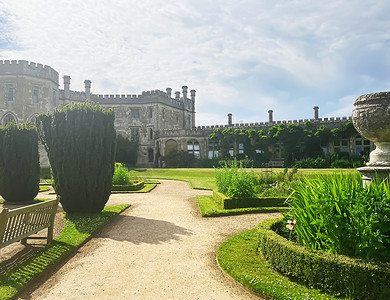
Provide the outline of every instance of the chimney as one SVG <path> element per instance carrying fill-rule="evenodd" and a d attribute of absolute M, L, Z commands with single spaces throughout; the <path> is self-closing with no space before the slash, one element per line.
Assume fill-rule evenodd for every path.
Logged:
<path fill-rule="evenodd" d="M 191 90 L 190 92 L 191 96 L 191 99 L 194 103 L 195 101 L 196 90 Z"/>
<path fill-rule="evenodd" d="M 232 126 L 232 115 L 230 112 L 228 115 L 228 125 L 231 126 Z"/>
<path fill-rule="evenodd" d="M 315 106 L 313 107 L 314 111 L 314 120 L 318 120 L 319 118 L 319 107 L 317 106 Z"/>
<path fill-rule="evenodd" d="M 90 101 L 90 94 L 91 84 L 91 80 L 86 80 L 84 81 L 85 87 L 86 101 Z"/>
<path fill-rule="evenodd" d="M 180 93 L 181 92 L 177 91 L 175 93 L 175 99 L 178 100 L 180 99 Z"/>
<path fill-rule="evenodd" d="M 182 86 L 183 98 L 183 99 L 187 99 L 187 97 L 188 87 L 186 86 Z"/>
<path fill-rule="evenodd" d="M 67 75 L 65 75 L 63 76 L 64 90 L 64 95 L 66 99 L 68 99 L 70 95 L 69 90 L 70 92 L 70 81 L 71 77 Z"/>
<path fill-rule="evenodd" d="M 171 98 L 172 90 L 172 88 L 166 88 L 166 91 L 169 98 Z"/>
<path fill-rule="evenodd" d="M 268 110 L 268 121 L 269 123 L 273 123 L 273 110 Z"/>

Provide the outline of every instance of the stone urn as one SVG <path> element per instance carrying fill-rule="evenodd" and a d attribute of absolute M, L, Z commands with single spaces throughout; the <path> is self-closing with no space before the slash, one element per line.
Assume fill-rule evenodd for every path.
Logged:
<path fill-rule="evenodd" d="M 390 169 L 390 92 L 380 92 L 359 96 L 354 103 L 355 108 L 352 113 L 352 120 L 355 128 L 362 136 L 375 143 L 376 149 L 370 153 L 370 159 L 366 166 L 358 169 L 362 174 L 366 184 L 370 182 L 378 176 L 382 179 L 389 179 Z"/>

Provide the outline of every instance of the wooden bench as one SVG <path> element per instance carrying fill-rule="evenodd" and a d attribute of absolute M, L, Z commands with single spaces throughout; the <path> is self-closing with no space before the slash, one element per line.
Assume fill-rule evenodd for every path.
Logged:
<path fill-rule="evenodd" d="M 53 233 L 54 221 L 59 201 L 59 196 L 55 199 L 35 204 L 14 209 L 5 208 L 0 214 L 0 249 L 10 244 L 20 240 L 23 245 L 27 245 L 27 239 L 46 239 L 48 244 L 53 238 Z M 31 235 L 36 233 L 48 227 L 47 237 L 31 237 Z"/>
<path fill-rule="evenodd" d="M 276 166 L 276 168 L 280 167 L 278 168 L 283 168 L 284 166 L 284 161 L 280 160 L 282 161 L 270 161 L 264 165 L 267 165 L 265 166 L 271 168 L 275 168 Z"/>

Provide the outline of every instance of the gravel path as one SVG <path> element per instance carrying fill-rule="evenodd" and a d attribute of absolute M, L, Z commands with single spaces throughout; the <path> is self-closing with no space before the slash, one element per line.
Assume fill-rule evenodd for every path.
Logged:
<path fill-rule="evenodd" d="M 201 194 L 208 195 L 210 191 L 191 190 L 187 183 L 161 180 L 161 185 L 148 194 L 117 194 L 111 196 L 108 205 L 131 203 L 132 207 L 122 213 L 96 236 L 79 249 L 78 253 L 74 256 L 45 282 L 33 291 L 28 291 L 17 299 L 225 299 L 259 299 L 259 297 L 246 290 L 222 272 L 216 261 L 216 253 L 219 245 L 231 235 L 254 227 L 262 220 L 277 216 L 279 214 L 254 214 L 214 218 L 201 218 L 194 196 Z"/>

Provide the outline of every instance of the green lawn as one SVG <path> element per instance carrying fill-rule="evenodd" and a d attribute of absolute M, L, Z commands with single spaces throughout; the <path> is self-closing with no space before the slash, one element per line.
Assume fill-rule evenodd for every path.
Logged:
<path fill-rule="evenodd" d="M 215 173 L 215 169 L 211 168 L 205 168 L 183 169 L 177 168 L 179 169 L 148 169 L 143 172 L 139 172 L 137 175 L 142 178 L 168 179 L 184 181 L 189 182 L 192 188 L 197 189 L 207 189 L 211 190 L 216 189 Z M 344 174 L 352 174 L 358 172 L 354 169 L 299 169 L 297 175 L 300 176 L 311 176 L 321 174 L 331 174 L 341 172 Z M 265 173 L 266 169 L 254 169 L 254 172 L 258 174 L 268 174 L 270 173 Z M 274 168 L 271 172 L 283 172 L 284 169 L 280 168 Z M 269 172 L 272 169 L 268 169 Z"/>

